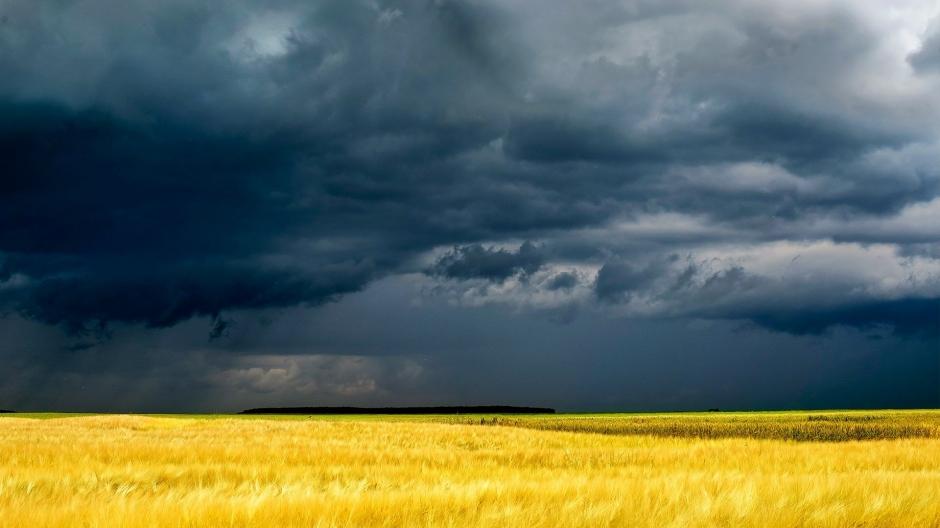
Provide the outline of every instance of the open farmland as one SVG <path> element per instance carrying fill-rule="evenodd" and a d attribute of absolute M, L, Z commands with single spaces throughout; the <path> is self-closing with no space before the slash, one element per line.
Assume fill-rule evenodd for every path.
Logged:
<path fill-rule="evenodd" d="M 748 526 L 773 527 L 940 526 L 940 412 L 925 411 L 647 414 L 633 415 L 319 417 L 225 416 L 123 416 L 11 415 L 0 418 L 0 526 L 397 526 Z"/>

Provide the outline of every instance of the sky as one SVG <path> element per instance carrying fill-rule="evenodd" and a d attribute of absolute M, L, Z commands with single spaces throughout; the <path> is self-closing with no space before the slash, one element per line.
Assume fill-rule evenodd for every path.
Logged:
<path fill-rule="evenodd" d="M 0 409 L 135 412 L 225 412 L 259 406 L 508 404 L 550 406 L 562 410 L 655 410 L 940 407 L 940 5 L 932 0 L 542 0 L 288 0 L 212 2 L 205 0 L 0 0 Z"/>

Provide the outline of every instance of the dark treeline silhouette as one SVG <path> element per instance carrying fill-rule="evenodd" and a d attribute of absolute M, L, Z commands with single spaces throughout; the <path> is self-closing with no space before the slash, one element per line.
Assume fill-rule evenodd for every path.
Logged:
<path fill-rule="evenodd" d="M 0 409 L 0 413 L 14 413 L 16 412 L 12 410 Z"/>
<path fill-rule="evenodd" d="M 256 408 L 242 411 L 238 414 L 554 414 L 555 410 L 551 408 L 529 407 L 492 405 L 488 406 L 438 406 L 416 407 L 388 407 L 374 408 L 352 407 L 312 407 Z"/>

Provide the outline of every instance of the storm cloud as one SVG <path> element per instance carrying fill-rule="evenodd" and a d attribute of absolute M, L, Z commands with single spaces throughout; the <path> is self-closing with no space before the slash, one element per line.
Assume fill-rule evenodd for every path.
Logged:
<path fill-rule="evenodd" d="M 784 339 L 854 332 L 936 345 L 940 326 L 940 11 L 932 1 L 795 2 L 593 0 L 581 3 L 473 0 L 231 2 L 222 8 L 205 0 L 56 2 L 0 1 L 0 311 L 16 320 L 102 347 L 114 330 L 160 332 L 197 322 L 216 346 L 224 346 L 244 321 L 318 310 L 389 280 L 411 284 L 416 299 L 429 295 L 469 311 L 487 309 L 569 323 L 576 318 L 611 318 L 632 324 L 741 323 Z M 207 382 L 263 386 L 228 360 Z M 342 359 L 297 360 L 295 368 L 351 370 Z M 35 360 L 54 361 L 64 347 Z M 283 383 L 299 379 L 287 366 Z M 358 354 L 330 349 L 329 357 Z"/>
<path fill-rule="evenodd" d="M 479 244 L 457 247 L 440 258 L 431 270 L 432 274 L 457 279 L 486 279 L 496 281 L 502 281 L 517 274 L 525 276 L 536 272 L 543 266 L 545 258 L 537 247 L 527 241 L 519 247 L 517 251 L 485 247 Z"/>

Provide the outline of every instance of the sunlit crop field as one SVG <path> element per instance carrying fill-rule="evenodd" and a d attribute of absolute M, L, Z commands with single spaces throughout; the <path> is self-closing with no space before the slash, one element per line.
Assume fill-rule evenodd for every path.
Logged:
<path fill-rule="evenodd" d="M 45 416 L 0 418 L 0 526 L 27 527 L 50 526 L 474 526 L 779 527 L 940 526 L 940 413 L 927 411 L 895 412 L 556 416 L 274 417 Z"/>

